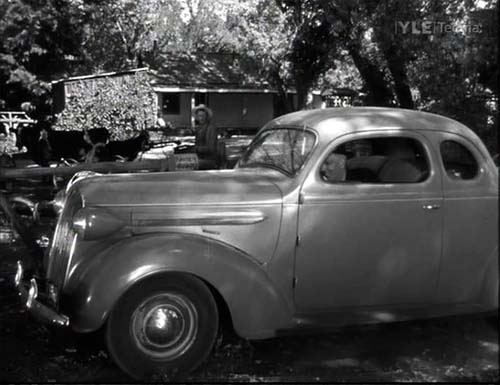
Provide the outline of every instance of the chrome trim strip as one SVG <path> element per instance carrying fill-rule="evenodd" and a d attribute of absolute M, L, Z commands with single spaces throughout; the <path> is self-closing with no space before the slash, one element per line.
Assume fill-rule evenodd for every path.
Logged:
<path fill-rule="evenodd" d="M 116 204 L 112 203 L 90 203 L 89 206 L 96 207 L 148 207 L 146 208 L 155 207 L 163 208 L 166 207 L 185 207 L 187 206 L 205 208 L 214 208 L 214 202 L 205 202 L 201 203 L 197 202 L 176 202 L 174 203 L 120 203 Z M 257 206 L 261 207 L 266 206 L 273 206 L 280 205 L 282 202 L 281 198 L 277 198 L 269 200 L 261 201 L 246 201 L 228 202 L 224 202 L 223 206 L 232 206 L 237 207 L 242 206 L 246 207 L 251 206 Z"/>
<path fill-rule="evenodd" d="M 133 214 L 133 225 L 138 226 L 192 226 L 223 225 L 249 225 L 262 222 L 268 218 L 261 211 L 232 211 L 230 212 L 207 213 L 193 212 L 180 212 L 168 215 L 156 215 L 149 213 L 143 213 Z"/>
<path fill-rule="evenodd" d="M 67 265 L 65 270 L 64 281 L 63 279 L 63 283 L 64 285 L 69 277 L 70 268 L 75 251 L 76 247 L 77 240 L 78 238 L 78 234 L 75 233 L 74 236 L 70 249 L 67 261 Z"/>

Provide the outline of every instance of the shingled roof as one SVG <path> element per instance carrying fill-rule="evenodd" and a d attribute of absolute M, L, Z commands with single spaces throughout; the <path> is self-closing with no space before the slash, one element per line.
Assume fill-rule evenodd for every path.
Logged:
<path fill-rule="evenodd" d="M 153 81 L 153 85 L 172 85 L 184 87 L 195 87 L 214 88 L 218 87 L 231 88 L 256 88 L 269 87 L 268 82 L 257 74 L 252 68 L 237 55 L 229 54 L 206 54 L 170 53 L 162 56 L 158 62 L 162 63 L 150 69 L 152 74 L 156 79 Z"/>

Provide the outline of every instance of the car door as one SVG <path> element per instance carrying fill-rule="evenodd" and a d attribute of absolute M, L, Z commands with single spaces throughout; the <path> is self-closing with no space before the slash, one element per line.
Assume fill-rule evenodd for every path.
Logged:
<path fill-rule="evenodd" d="M 491 270 L 498 276 L 498 175 L 488 161 L 486 150 L 476 146 L 473 142 L 462 136 L 450 133 L 436 132 L 434 134 L 443 174 L 443 190 L 444 194 L 443 215 L 443 252 L 440 277 L 436 298 L 439 303 L 471 304 L 481 302 L 480 296 L 485 277 Z"/>
<path fill-rule="evenodd" d="M 301 190 L 298 221 L 298 239 L 295 260 L 295 300 L 298 311 L 323 311 L 340 307 L 432 303 L 438 277 L 441 253 L 442 213 L 440 209 L 442 204 L 441 176 L 439 170 L 434 167 L 436 160 L 429 143 L 423 135 L 398 131 L 380 131 L 369 133 L 358 133 L 340 138 L 333 142 L 322 155 L 312 171 L 305 180 Z M 404 182 L 404 171 L 402 180 L 388 178 L 385 182 L 365 180 L 326 181 L 322 179 L 320 168 L 330 153 L 360 139 L 372 140 L 374 144 L 404 138 L 421 146 L 420 162 L 427 162 L 427 172 L 419 181 Z M 372 155 L 370 167 L 379 167 L 384 157 L 391 158 L 384 149 L 384 145 L 378 144 L 378 152 Z"/>

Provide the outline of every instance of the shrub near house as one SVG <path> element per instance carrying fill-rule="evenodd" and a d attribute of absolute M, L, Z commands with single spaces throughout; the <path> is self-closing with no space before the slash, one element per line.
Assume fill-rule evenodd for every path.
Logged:
<path fill-rule="evenodd" d="M 62 83 L 58 82 L 54 84 L 57 103 L 61 104 L 61 100 L 65 100 L 64 110 L 56 115 L 57 120 L 54 126 L 54 130 L 80 130 L 104 127 L 108 129 L 110 135 L 109 139 L 114 141 L 130 139 L 146 129 L 155 125 L 156 121 L 156 95 L 150 85 L 150 79 L 146 70 L 138 70 L 116 76 L 88 77 L 74 78 L 70 81 Z M 61 93 L 66 93 L 62 97 Z"/>

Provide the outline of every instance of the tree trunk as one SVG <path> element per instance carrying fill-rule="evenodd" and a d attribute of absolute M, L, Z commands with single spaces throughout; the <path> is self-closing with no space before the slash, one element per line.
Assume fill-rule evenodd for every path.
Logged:
<path fill-rule="evenodd" d="M 305 108 L 307 100 L 307 98 L 308 88 L 298 86 L 297 88 L 296 86 L 297 96 L 297 110 L 301 110 Z"/>
<path fill-rule="evenodd" d="M 407 56 L 404 51 L 402 41 L 394 41 L 395 37 L 393 33 L 388 33 L 384 26 L 394 22 L 398 17 L 394 7 L 396 7 L 404 13 L 404 9 L 409 6 L 404 1 L 384 2 L 383 3 L 379 0 L 371 0 L 364 3 L 368 15 L 376 14 L 377 15 L 374 21 L 374 30 L 377 43 L 381 50 L 387 63 L 387 67 L 391 75 L 394 82 L 394 90 L 398 103 L 399 107 L 413 109 L 414 105 L 406 71 L 406 64 Z"/>
<path fill-rule="evenodd" d="M 271 82 L 275 85 L 278 92 L 278 100 L 279 100 L 278 104 L 280 112 L 279 115 L 287 113 L 294 111 L 294 107 L 288 98 L 287 89 L 283 80 L 279 74 L 279 69 L 275 69 L 271 74 Z"/>
<path fill-rule="evenodd" d="M 355 46 L 349 45 L 348 50 L 365 84 L 368 89 L 367 102 L 369 105 L 380 106 L 388 106 L 392 105 L 393 99 L 393 95 L 386 81 L 385 81 L 383 72 L 376 66 L 360 54 L 359 49 Z"/>
<path fill-rule="evenodd" d="M 406 70 L 404 61 L 399 55 L 388 53 L 390 54 L 385 54 L 389 69 L 393 78 L 395 87 L 395 91 L 399 106 L 403 108 L 413 109 L 414 105 L 408 79 L 406 74 Z"/>

